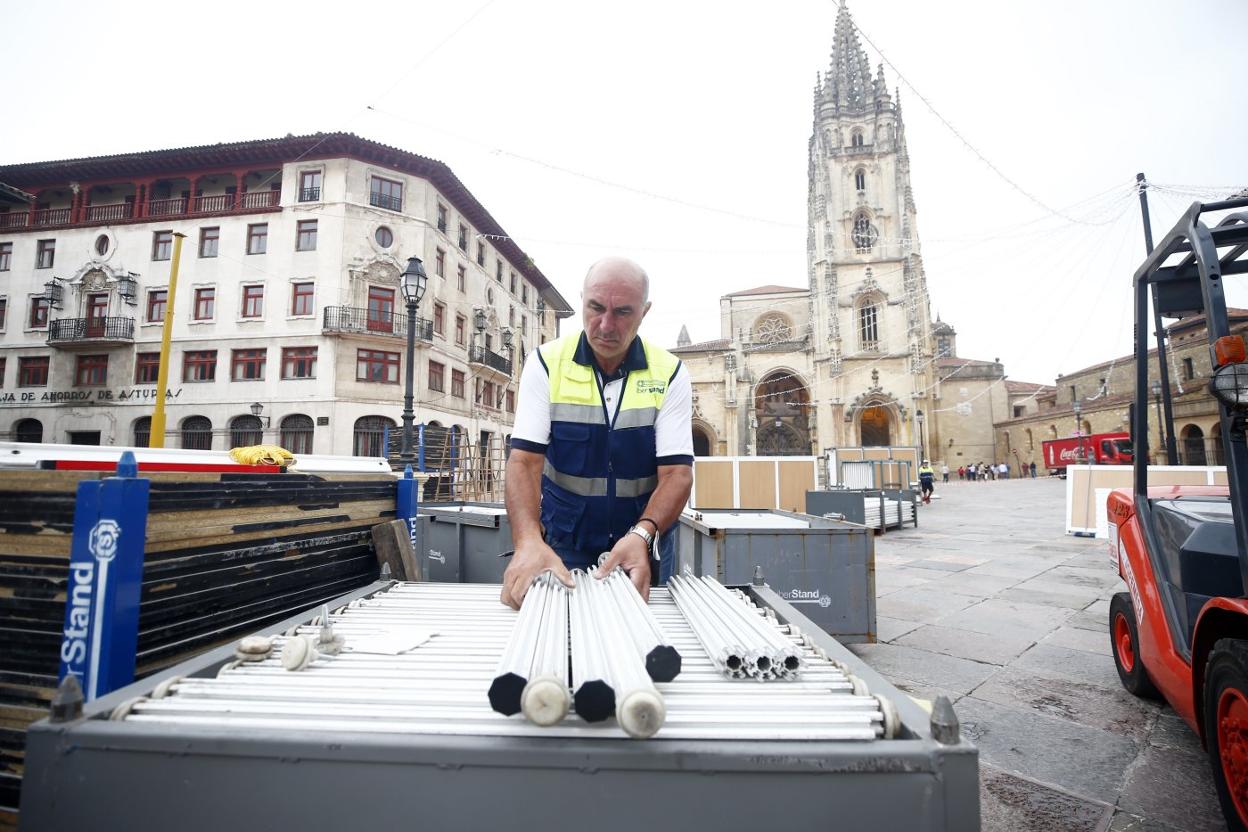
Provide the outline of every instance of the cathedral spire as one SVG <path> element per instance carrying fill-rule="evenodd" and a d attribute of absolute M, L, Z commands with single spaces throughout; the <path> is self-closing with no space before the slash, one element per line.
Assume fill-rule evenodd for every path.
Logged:
<path fill-rule="evenodd" d="M 838 109 L 864 109 L 873 90 L 872 78 L 866 54 L 861 45 L 847 6 L 842 0 L 836 19 L 830 64 L 824 85 L 825 93 Z"/>
<path fill-rule="evenodd" d="M 677 347 L 689 346 L 691 343 L 691 339 L 686 325 L 683 325 L 677 339 Z"/>

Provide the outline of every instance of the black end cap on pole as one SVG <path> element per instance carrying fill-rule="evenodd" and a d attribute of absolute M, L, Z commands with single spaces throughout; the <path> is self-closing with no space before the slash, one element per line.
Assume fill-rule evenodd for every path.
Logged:
<path fill-rule="evenodd" d="M 514 673 L 509 672 L 501 676 L 496 677 L 492 682 L 488 692 L 488 697 L 493 710 L 508 716 L 521 712 L 521 699 L 527 680 Z"/>
<path fill-rule="evenodd" d="M 573 698 L 576 713 L 587 722 L 597 722 L 605 720 L 615 713 L 615 693 L 612 687 L 602 680 L 594 680 L 583 683 L 575 692 Z"/>
<path fill-rule="evenodd" d="M 658 645 L 647 654 L 645 661 L 645 666 L 650 679 L 656 682 L 670 682 L 680 673 L 682 660 L 679 652 L 672 645 Z"/>
<path fill-rule="evenodd" d="M 81 718 L 85 699 L 81 686 L 76 676 L 68 675 L 58 687 L 50 703 L 50 721 L 54 723 L 70 722 Z"/>

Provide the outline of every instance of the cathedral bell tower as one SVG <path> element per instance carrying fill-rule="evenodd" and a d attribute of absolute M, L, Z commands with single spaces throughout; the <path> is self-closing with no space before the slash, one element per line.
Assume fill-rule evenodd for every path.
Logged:
<path fill-rule="evenodd" d="M 829 68 L 814 88 L 812 135 L 809 142 L 808 259 L 812 330 L 821 390 L 830 391 L 831 407 L 823 409 L 819 433 L 840 447 L 864 444 L 919 445 L 916 411 L 931 412 L 929 398 L 934 378 L 929 302 L 921 257 L 901 106 L 888 91 L 882 63 L 873 75 L 844 0 L 837 15 Z"/>

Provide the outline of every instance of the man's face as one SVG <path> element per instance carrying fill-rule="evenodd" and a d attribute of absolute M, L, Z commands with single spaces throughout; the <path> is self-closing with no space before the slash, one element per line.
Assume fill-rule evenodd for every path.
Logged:
<path fill-rule="evenodd" d="M 643 303 L 640 282 L 630 276 L 616 276 L 608 272 L 591 278 L 586 282 L 583 294 L 583 314 L 584 328 L 591 347 L 601 365 L 618 365 L 625 355 L 650 307 L 650 303 Z"/>

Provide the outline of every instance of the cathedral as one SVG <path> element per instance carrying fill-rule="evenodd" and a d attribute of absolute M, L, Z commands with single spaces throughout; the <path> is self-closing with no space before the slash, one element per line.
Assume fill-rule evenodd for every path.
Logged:
<path fill-rule="evenodd" d="M 721 339 L 694 344 L 683 330 L 675 351 L 688 365 L 694 385 L 694 444 L 698 455 L 811 455 L 835 448 L 870 446 L 922 447 L 923 455 L 951 466 L 993 459 L 993 421 L 1008 417 L 1010 404 L 1001 363 L 957 358 L 955 332 L 949 324 L 932 320 L 919 238 L 904 125 L 899 101 L 889 91 L 882 64 L 873 73 L 845 3 L 838 12 L 829 67 L 818 79 L 813 94 L 813 126 L 809 142 L 807 271 L 805 286 L 766 285 L 730 293 L 720 299 Z"/>

